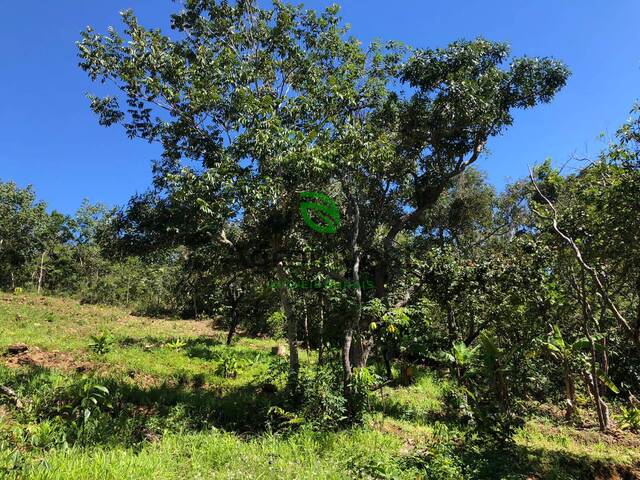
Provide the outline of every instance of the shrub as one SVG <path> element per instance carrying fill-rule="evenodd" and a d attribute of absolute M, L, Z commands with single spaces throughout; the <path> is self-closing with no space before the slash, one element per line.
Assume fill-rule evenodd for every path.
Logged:
<path fill-rule="evenodd" d="M 224 378 L 235 378 L 237 375 L 240 368 L 240 361 L 237 357 L 235 353 L 231 351 L 226 350 L 218 355 L 217 359 L 218 363 L 216 367 L 216 374 Z"/>
<path fill-rule="evenodd" d="M 113 336 L 107 331 L 103 331 L 98 334 L 91 336 L 92 342 L 89 346 L 94 352 L 103 355 L 110 352 L 112 348 L 115 341 Z"/>
<path fill-rule="evenodd" d="M 165 347 L 170 349 L 171 350 L 175 351 L 179 351 L 183 349 L 187 344 L 182 338 L 178 338 L 170 342 L 165 343 Z"/>
<path fill-rule="evenodd" d="M 640 408 L 629 408 L 621 407 L 621 413 L 619 416 L 619 427 L 624 430 L 626 429 L 631 430 L 635 432 L 640 432 Z"/>
<path fill-rule="evenodd" d="M 369 368 L 364 368 L 358 368 L 354 369 L 349 387 L 350 398 L 348 400 L 350 417 L 355 422 L 360 422 L 365 412 L 370 409 L 369 397 L 373 387 L 383 379 L 376 374 Z"/>
<path fill-rule="evenodd" d="M 284 314 L 280 311 L 276 311 L 269 315 L 267 319 L 267 332 L 271 337 L 275 339 L 279 339 L 284 337 L 286 318 Z"/>
<path fill-rule="evenodd" d="M 462 472 L 462 467 L 458 458 L 447 444 L 437 444 L 423 452 L 419 452 L 408 457 L 404 460 L 405 468 L 409 467 L 418 468 L 420 472 L 420 478 L 424 478 L 430 480 L 462 480 L 465 478 Z"/>
<path fill-rule="evenodd" d="M 300 377 L 299 384 L 302 396 L 302 414 L 308 423 L 317 429 L 335 429 L 347 419 L 347 402 L 342 393 L 341 379 L 335 374 L 335 370 L 325 367 L 314 370 L 303 371 Z"/>

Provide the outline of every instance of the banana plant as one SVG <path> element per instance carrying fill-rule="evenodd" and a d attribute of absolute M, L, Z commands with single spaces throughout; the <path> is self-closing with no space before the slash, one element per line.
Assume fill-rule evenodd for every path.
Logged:
<path fill-rule="evenodd" d="M 455 365 L 457 378 L 459 382 L 462 382 L 465 372 L 477 354 L 479 346 L 471 348 L 467 346 L 464 342 L 455 342 L 449 352 L 443 352 L 443 358 L 451 364 Z"/>
<path fill-rule="evenodd" d="M 585 354 L 591 347 L 590 341 L 586 338 L 581 338 L 571 343 L 565 341 L 559 328 L 557 325 L 553 325 L 547 341 L 543 342 L 542 346 L 545 351 L 549 353 L 551 357 L 559 363 L 562 369 L 565 389 L 565 401 L 566 405 L 565 418 L 568 420 L 572 418 L 576 411 L 576 395 L 575 380 L 577 376 L 588 374 L 590 368 L 587 356 Z M 612 391 L 615 393 L 620 393 L 618 389 L 609 377 L 602 370 L 598 370 L 597 373 L 600 381 Z M 595 343 L 595 349 L 602 349 L 601 343 Z M 602 337 L 598 337 L 593 340 L 599 340 Z"/>
<path fill-rule="evenodd" d="M 503 348 L 499 347 L 497 339 L 484 331 L 479 337 L 482 348 L 482 356 L 484 369 L 487 376 L 490 380 L 498 400 L 505 406 L 508 401 L 508 390 L 505 372 L 509 361 L 515 351 L 515 348 L 507 351 Z"/>

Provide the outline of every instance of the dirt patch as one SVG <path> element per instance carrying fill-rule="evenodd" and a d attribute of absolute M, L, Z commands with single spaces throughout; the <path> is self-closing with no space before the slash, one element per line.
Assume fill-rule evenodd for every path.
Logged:
<path fill-rule="evenodd" d="M 23 353 L 27 351 L 29 347 L 25 344 L 19 343 L 18 344 L 14 344 L 7 347 L 7 355 L 15 355 Z"/>
<path fill-rule="evenodd" d="M 156 387 L 162 384 L 163 379 L 147 374 L 132 370 L 130 370 L 126 373 L 132 384 L 142 388 L 147 388 Z"/>
<path fill-rule="evenodd" d="M 597 466 L 594 478 L 596 480 L 640 480 L 640 469 L 636 467 L 621 465 L 607 465 L 603 464 Z"/>
<path fill-rule="evenodd" d="M 55 350 L 51 351 L 46 351 L 36 347 L 30 347 L 17 353 L 7 352 L 2 359 L 3 363 L 10 368 L 16 368 L 28 366 L 60 370 L 67 372 L 73 371 L 81 373 L 81 372 L 96 371 L 100 369 L 100 366 L 88 361 L 82 360 L 67 352 L 63 352 Z"/>

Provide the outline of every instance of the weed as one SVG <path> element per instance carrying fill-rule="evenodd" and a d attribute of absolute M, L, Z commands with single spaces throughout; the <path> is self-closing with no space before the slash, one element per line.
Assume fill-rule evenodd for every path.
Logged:
<path fill-rule="evenodd" d="M 113 345 L 115 341 L 113 336 L 107 331 L 103 331 L 98 334 L 91 336 L 92 343 L 88 346 L 96 353 L 102 355 L 109 353 L 112 349 Z"/>
<path fill-rule="evenodd" d="M 619 416 L 619 427 L 624 430 L 630 430 L 636 432 L 640 432 L 640 408 L 629 408 L 621 407 L 621 413 Z"/>
<path fill-rule="evenodd" d="M 225 350 L 217 356 L 216 375 L 220 376 L 224 378 L 235 378 L 238 374 L 241 362 L 237 357 L 235 353 Z"/>
<path fill-rule="evenodd" d="M 165 343 L 164 346 L 174 351 L 180 351 L 184 349 L 184 348 L 187 344 L 183 339 L 179 338 L 176 339 L 170 342 Z"/>

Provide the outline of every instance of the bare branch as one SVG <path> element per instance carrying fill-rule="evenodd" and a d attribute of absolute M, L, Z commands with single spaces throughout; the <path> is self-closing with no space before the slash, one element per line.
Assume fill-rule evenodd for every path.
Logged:
<path fill-rule="evenodd" d="M 595 283 L 598 292 L 611 312 L 617 320 L 631 336 L 636 344 L 640 345 L 640 339 L 636 337 L 630 324 L 624 316 L 620 312 L 608 293 L 605 287 L 601 276 L 597 269 L 587 263 L 584 259 L 580 249 L 572 238 L 561 230 L 558 223 L 558 212 L 556 208 L 549 198 L 542 193 L 533 175 L 533 171 L 529 167 L 530 179 L 535 189 L 540 196 L 547 204 L 550 208 L 552 212 L 552 221 L 553 227 L 556 232 L 572 249 L 576 258 L 584 270 L 591 276 Z"/>

